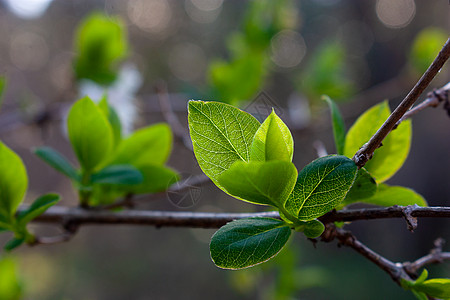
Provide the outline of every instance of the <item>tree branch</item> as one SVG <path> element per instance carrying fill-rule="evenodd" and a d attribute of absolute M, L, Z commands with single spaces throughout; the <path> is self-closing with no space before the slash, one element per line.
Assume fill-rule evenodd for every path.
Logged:
<path fill-rule="evenodd" d="M 381 144 L 381 143 L 390 131 L 392 131 L 396 124 L 414 103 L 439 71 L 450 56 L 450 38 L 449 38 L 435 59 L 413 88 L 392 113 L 376 133 L 372 137 L 372 138 L 357 151 L 353 158 L 358 167 L 363 167 L 372 156 L 374 152 Z"/>

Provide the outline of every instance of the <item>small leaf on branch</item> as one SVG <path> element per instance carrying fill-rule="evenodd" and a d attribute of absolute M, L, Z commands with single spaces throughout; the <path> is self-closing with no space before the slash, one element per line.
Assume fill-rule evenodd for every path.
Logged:
<path fill-rule="evenodd" d="M 162 166 L 158 165 L 144 165 L 139 168 L 139 171 L 142 173 L 143 179 L 142 183 L 136 185 L 130 186 L 127 190 L 132 193 L 135 194 L 153 193 L 160 192 L 167 190 L 170 186 L 179 180 L 179 175 L 173 170 L 167 167 Z"/>
<path fill-rule="evenodd" d="M 68 126 L 68 132 L 70 141 L 75 152 L 82 167 L 87 171 L 93 170 L 105 160 L 112 150 L 113 142 L 112 130 L 108 121 L 97 105 L 89 98 L 86 97 L 76 102 L 72 107 L 69 113 L 67 122 Z"/>
<path fill-rule="evenodd" d="M 80 176 L 76 170 L 65 157 L 55 150 L 49 147 L 39 147 L 34 150 L 34 153 L 40 158 L 46 162 L 51 166 L 58 171 L 62 173 L 71 179 L 77 182 L 80 182 Z"/>
<path fill-rule="evenodd" d="M 114 145 L 116 146 L 120 143 L 122 136 L 122 126 L 118 115 L 115 109 L 111 106 L 108 103 L 106 94 L 98 104 L 99 108 L 101 109 L 105 116 L 108 120 L 111 126 L 113 135 Z"/>
<path fill-rule="evenodd" d="M 20 157 L 0 141 L 0 215 L 3 215 L 7 219 L 11 218 L 22 201 L 26 192 L 28 184 L 28 179 L 25 167 Z"/>
<path fill-rule="evenodd" d="M 141 173 L 138 169 L 131 165 L 112 165 L 104 168 L 98 172 L 92 175 L 90 181 L 92 183 L 104 184 L 115 185 L 130 185 L 139 184 L 143 182 L 143 177 Z"/>
<path fill-rule="evenodd" d="M 446 299 L 450 298 L 450 279 L 446 278 L 433 278 L 435 279 L 430 279 L 423 282 L 414 284 L 413 289 L 416 291 L 424 293 L 432 297 L 444 299 Z"/>
<path fill-rule="evenodd" d="M 427 202 L 422 196 L 411 189 L 405 187 L 399 186 L 390 186 L 386 184 L 379 184 L 377 192 L 372 196 L 368 198 L 364 198 L 360 200 L 362 202 L 386 207 L 395 205 L 404 206 L 412 205 L 416 204 L 420 206 L 427 206 Z"/>
<path fill-rule="evenodd" d="M 24 226 L 31 221 L 46 211 L 50 207 L 56 204 L 60 200 L 60 196 L 56 194 L 46 194 L 36 199 L 27 209 L 20 212 L 17 216 L 17 220 L 20 226 Z"/>
<path fill-rule="evenodd" d="M 254 136 L 261 124 L 251 115 L 230 105 L 216 102 L 191 101 L 188 106 L 189 115 L 188 115 L 190 134 L 193 144 L 194 152 L 200 167 L 203 171 L 219 188 L 223 189 L 218 180 L 219 176 L 225 171 L 229 169 L 234 162 L 239 161 L 249 162 L 250 158 L 250 149 L 252 142 Z"/>
<path fill-rule="evenodd" d="M 318 237 L 324 232 L 325 228 L 324 224 L 318 220 L 317 219 L 313 219 L 313 220 L 305 222 L 303 222 L 295 227 L 296 231 L 299 231 L 304 233 L 306 237 L 311 238 L 316 238 Z"/>
<path fill-rule="evenodd" d="M 344 156 L 335 155 L 331 155 L 316 159 L 301 170 L 294 188 L 286 203 L 286 209 L 294 215 L 298 216 L 298 220 L 305 221 L 312 220 L 323 215 L 334 208 L 341 203 L 354 182 L 357 171 L 357 167 L 352 160 Z"/>
<path fill-rule="evenodd" d="M 237 161 L 226 171 L 218 178 L 219 184 L 224 187 L 226 192 L 244 201 L 257 204 L 271 205 L 277 207 L 283 207 L 286 200 L 294 187 L 297 177 L 297 171 L 295 167 L 291 162 L 283 161 L 274 161 L 264 162 L 252 161 L 248 163 L 240 161 Z"/>
<path fill-rule="evenodd" d="M 293 139 L 290 130 L 280 118 L 276 114 L 274 110 L 272 112 L 261 125 L 254 136 L 251 147 L 250 160 L 260 161 L 281 160 L 291 162 L 293 157 L 294 145 Z"/>
<path fill-rule="evenodd" d="M 334 139 L 336 147 L 337 153 L 341 155 L 345 154 L 344 153 L 345 139 L 346 130 L 345 129 L 345 124 L 339 109 L 333 100 L 329 97 L 325 95 L 321 97 L 323 98 L 322 99 L 327 102 L 331 112 L 333 131 Z"/>
<path fill-rule="evenodd" d="M 404 163 L 409 152 L 411 141 L 411 120 L 404 121 L 384 139 L 382 146 L 375 150 L 373 157 L 365 166 L 368 172 L 375 178 L 378 183 L 385 181 L 394 175 L 401 167 Z M 351 157 L 374 135 L 391 113 L 387 101 L 385 101 L 371 108 L 360 116 L 349 130 L 346 136 L 345 142 L 344 155 Z"/>
<path fill-rule="evenodd" d="M 342 204 L 343 206 L 351 204 L 351 203 L 363 201 L 363 199 L 371 197 L 377 192 L 377 188 L 378 186 L 375 180 L 365 168 L 358 169 L 358 172 L 355 181 L 346 196 Z"/>
<path fill-rule="evenodd" d="M 25 239 L 23 238 L 13 238 L 4 245 L 4 250 L 9 252 L 23 244 L 25 241 Z"/>
<path fill-rule="evenodd" d="M 210 245 L 211 258 L 218 267 L 228 269 L 240 269 L 250 267 L 268 260 L 277 254 L 287 242 L 291 233 L 291 228 L 284 222 L 276 219 L 268 218 L 250 218 L 248 219 L 242 219 L 233 221 L 220 228 L 213 236 Z"/>

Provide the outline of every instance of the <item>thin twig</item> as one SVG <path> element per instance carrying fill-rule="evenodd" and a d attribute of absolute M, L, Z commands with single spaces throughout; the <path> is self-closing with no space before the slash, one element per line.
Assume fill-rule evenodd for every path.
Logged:
<path fill-rule="evenodd" d="M 180 139 L 183 143 L 186 148 L 190 150 L 193 150 L 192 144 L 189 135 L 188 131 L 186 129 L 181 123 L 172 109 L 170 102 L 169 96 L 165 82 L 161 81 L 156 87 L 155 90 L 158 97 L 159 102 L 161 109 L 161 111 L 165 119 L 172 129 L 176 137 Z"/>
<path fill-rule="evenodd" d="M 429 67 L 409 93 L 392 113 L 376 133 L 372 137 L 372 138 L 357 151 L 353 158 L 358 167 L 363 167 L 372 156 L 374 152 L 381 144 L 384 139 L 392 130 L 396 124 L 414 103 L 439 71 L 450 56 L 450 38 L 449 38 L 437 56 Z"/>
<path fill-rule="evenodd" d="M 427 94 L 427 98 L 419 104 L 415 106 L 405 113 L 401 119 L 397 122 L 394 128 L 397 128 L 400 123 L 409 118 L 428 107 L 437 107 L 440 103 L 449 101 L 450 82 L 446 84 L 446 85 Z"/>
<path fill-rule="evenodd" d="M 442 252 L 444 241 L 441 237 L 434 242 L 434 247 L 429 254 L 422 257 L 418 259 L 413 262 L 406 262 L 402 264 L 404 268 L 409 274 L 417 276 L 418 271 L 422 268 L 428 265 L 432 264 L 441 263 L 445 260 L 450 260 L 450 252 Z"/>
<path fill-rule="evenodd" d="M 339 228 L 338 228 L 331 224 L 328 224 L 325 232 L 320 239 L 325 242 L 329 242 L 335 239 L 339 240 L 339 245 L 347 246 L 353 249 L 360 254 L 375 264 L 384 271 L 389 274 L 392 279 L 398 284 L 400 284 L 400 279 L 403 278 L 403 279 L 410 280 L 409 276 L 403 268 L 402 264 L 397 264 L 389 260 L 375 252 L 362 243 L 349 231 Z"/>

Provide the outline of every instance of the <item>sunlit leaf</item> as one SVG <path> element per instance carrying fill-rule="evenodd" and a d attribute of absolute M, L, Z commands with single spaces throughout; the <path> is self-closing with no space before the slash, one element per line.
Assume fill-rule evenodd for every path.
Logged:
<path fill-rule="evenodd" d="M 450 279 L 446 278 L 433 278 L 435 279 L 430 279 L 423 282 L 414 284 L 413 288 L 415 291 L 422 292 L 432 297 L 443 299 L 446 299 L 450 298 Z"/>
<path fill-rule="evenodd" d="M 294 215 L 298 215 L 299 220 L 304 221 L 308 221 L 317 218 L 331 210 L 341 203 L 354 182 L 358 168 L 352 160 L 344 156 L 335 155 L 331 155 L 316 159 L 299 172 L 297 182 L 293 190 L 286 203 L 286 209 Z"/>
<path fill-rule="evenodd" d="M 21 158 L 5 145 L 0 141 L 0 214 L 4 216 L 7 220 L 15 214 L 16 210 L 22 201 L 26 192 L 28 183 L 28 179 L 26 170 Z"/>
<path fill-rule="evenodd" d="M 427 202 L 422 196 L 411 189 L 405 187 L 399 186 L 390 186 L 386 184 L 379 184 L 377 192 L 373 196 L 366 198 L 361 199 L 361 202 L 382 206 L 387 206 L 385 207 L 396 205 L 404 206 L 416 204 L 420 206 L 427 206 Z"/>
<path fill-rule="evenodd" d="M 210 245 L 211 258 L 218 267 L 228 269 L 240 269 L 253 266 L 268 260 L 277 254 L 282 248 L 290 237 L 291 229 L 282 221 L 269 218 L 251 218 L 233 221 L 220 228 L 212 237 Z"/>
<path fill-rule="evenodd" d="M 428 27 L 421 30 L 414 40 L 413 44 L 411 48 L 410 58 L 410 62 L 415 69 L 417 73 L 421 74 L 427 69 L 439 52 L 445 42 L 448 38 L 448 33 L 446 30 L 434 27 Z"/>
<path fill-rule="evenodd" d="M 291 162 L 283 161 L 276 161 L 262 162 L 252 161 L 248 163 L 240 161 L 237 161 L 226 171 L 222 173 L 218 180 L 219 184 L 230 194 L 242 200 L 257 204 L 271 205 L 277 207 L 283 207 L 286 200 L 292 191 L 297 178 L 297 171 L 295 167 Z"/>
<path fill-rule="evenodd" d="M 252 160 L 261 161 L 280 160 L 292 162 L 294 147 L 294 142 L 290 130 L 276 114 L 273 109 L 272 112 L 261 125 L 254 136 L 251 147 L 250 158 Z"/>
<path fill-rule="evenodd" d="M 231 166 L 235 161 L 244 161 L 246 162 L 250 160 L 250 149 L 253 138 L 260 124 L 253 116 L 234 107 L 223 103 L 215 102 L 190 101 L 188 106 L 189 114 L 188 118 L 189 122 L 190 133 L 196 158 L 202 170 L 219 188 L 222 188 L 218 181 L 219 176 Z"/>
<path fill-rule="evenodd" d="M 71 143 L 74 150 L 82 167 L 87 171 L 93 170 L 105 160 L 112 150 L 113 142 L 112 130 L 108 121 L 97 105 L 92 102 L 87 96 L 76 102 L 72 107 L 68 116 L 68 132 Z"/>
<path fill-rule="evenodd" d="M 22 284 L 20 281 L 16 260 L 9 256 L 4 256 L 0 261 L 0 299 L 9 300 L 17 300 L 21 299 L 22 289 Z"/>
<path fill-rule="evenodd" d="M 389 133 L 383 142 L 381 147 L 375 150 L 373 157 L 365 166 L 368 172 L 375 178 L 377 182 L 384 182 L 395 174 L 401 167 L 404 163 L 409 152 L 411 141 L 411 137 L 412 133 L 410 120 L 406 120 L 401 123 L 398 128 Z M 387 102 L 385 101 L 371 108 L 361 115 L 349 130 L 346 137 L 344 155 L 351 157 L 372 137 L 390 115 L 390 110 Z"/>

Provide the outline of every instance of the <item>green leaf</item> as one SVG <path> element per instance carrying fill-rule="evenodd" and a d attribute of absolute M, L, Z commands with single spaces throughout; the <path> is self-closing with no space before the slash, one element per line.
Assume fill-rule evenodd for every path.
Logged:
<path fill-rule="evenodd" d="M 240 269 L 250 267 L 268 260 L 277 254 L 282 248 L 290 237 L 291 231 L 290 227 L 280 220 L 269 218 L 250 218 L 248 219 L 242 219 L 233 221 L 220 228 L 212 237 L 210 245 L 211 258 L 218 267 L 228 269 Z"/>
<path fill-rule="evenodd" d="M 115 109 L 111 106 L 108 103 L 106 94 L 98 104 L 98 106 L 104 114 L 105 116 L 108 120 L 112 129 L 113 134 L 114 144 L 116 146 L 120 143 L 122 136 L 122 127 L 120 119 Z"/>
<path fill-rule="evenodd" d="M 79 174 L 66 158 L 59 153 L 55 150 L 49 147 L 39 147 L 34 150 L 34 153 L 40 158 L 46 162 L 51 166 L 68 177 L 77 182 L 81 181 Z"/>
<path fill-rule="evenodd" d="M 98 13 L 94 13 L 83 19 L 77 30 L 75 40 L 75 52 L 77 56 L 74 63 L 74 70 L 77 79 L 87 78 L 100 84 L 109 84 L 116 80 L 118 63 L 126 57 L 128 45 L 123 22 L 118 18 Z"/>
<path fill-rule="evenodd" d="M 318 237 L 324 232 L 325 228 L 324 224 L 318 220 L 316 219 L 306 222 L 305 227 L 303 231 L 306 237 L 311 238 L 316 238 Z"/>
<path fill-rule="evenodd" d="M 22 289 L 22 285 L 19 278 L 18 267 L 17 261 L 10 256 L 3 256 L 0 262 L 0 299 L 9 300 L 17 300 L 22 299 L 21 295 Z"/>
<path fill-rule="evenodd" d="M 23 244 L 25 242 L 25 238 L 14 238 L 10 240 L 4 245 L 4 250 L 9 252 Z"/>
<path fill-rule="evenodd" d="M 237 197 L 242 200 L 252 203 L 270 205 L 277 207 L 283 207 L 286 200 L 292 191 L 296 181 L 297 175 L 297 171 L 295 167 L 291 162 L 283 161 L 276 161 L 262 162 L 252 161 L 248 163 L 240 161 L 237 161 L 226 171 L 218 178 L 219 184 L 225 188 L 226 192 L 233 196 Z"/>
<path fill-rule="evenodd" d="M 178 173 L 171 169 L 163 166 L 157 165 L 142 165 L 139 169 L 143 176 L 143 180 L 140 184 L 128 187 L 129 192 L 136 194 L 154 193 L 161 192 L 166 190 L 173 184 L 179 180 L 179 176 Z"/>
<path fill-rule="evenodd" d="M 56 194 L 46 194 L 36 199 L 27 209 L 23 211 L 18 214 L 17 219 L 18 223 L 22 226 L 24 226 L 31 221 L 46 211 L 50 207 L 56 204 L 60 200 L 60 196 Z"/>
<path fill-rule="evenodd" d="M 281 160 L 291 162 L 293 157 L 294 147 L 293 139 L 289 129 L 282 120 L 278 117 L 272 108 L 272 112 L 261 125 L 255 134 L 252 142 L 250 156 L 250 160 L 260 161 Z"/>
<path fill-rule="evenodd" d="M 26 192 L 28 183 L 27 173 L 21 158 L 0 141 L 0 214 L 9 219 L 15 214 L 16 210 L 22 201 Z"/>
<path fill-rule="evenodd" d="M 1 76 L 0 77 L 0 107 L 2 106 L 3 100 L 3 95 L 5 88 L 6 84 L 6 80 L 5 77 Z"/>
<path fill-rule="evenodd" d="M 429 299 L 425 293 L 424 295 L 424 293 L 413 290 L 411 290 L 415 297 L 419 300 L 427 300 Z"/>
<path fill-rule="evenodd" d="M 443 298 L 445 299 L 450 298 L 450 279 L 446 278 L 433 278 L 435 279 L 430 279 L 425 281 L 421 283 L 414 284 L 413 288 L 415 291 L 422 292 L 432 297 L 439 298 Z"/>
<path fill-rule="evenodd" d="M 415 39 L 411 48 L 410 59 L 410 64 L 414 67 L 416 72 L 421 74 L 426 71 L 426 70 L 435 58 L 437 54 L 441 50 L 442 46 L 446 41 L 448 37 L 447 31 L 443 29 L 434 27 L 427 27 L 419 32 Z"/>
<path fill-rule="evenodd" d="M 420 276 L 416 279 L 414 283 L 416 284 L 419 283 L 423 283 L 428 277 L 428 273 L 427 269 L 423 269 L 423 270 Z"/>
<path fill-rule="evenodd" d="M 345 154 L 344 153 L 345 141 L 345 133 L 346 133 L 344 120 L 343 119 L 338 107 L 333 100 L 329 97 L 325 95 L 321 97 L 323 98 L 322 99 L 327 102 L 331 112 L 333 131 L 334 139 L 336 147 L 337 153 L 341 155 Z"/>
<path fill-rule="evenodd" d="M 366 198 L 372 197 L 377 191 L 378 186 L 375 180 L 365 168 L 358 169 L 358 172 L 355 181 L 346 196 L 342 204 L 347 205 L 355 202 L 362 201 Z"/>
<path fill-rule="evenodd" d="M 427 202 L 422 196 L 411 189 L 405 187 L 399 186 L 390 186 L 386 184 L 379 184 L 377 192 L 373 196 L 368 198 L 364 198 L 360 200 L 362 202 L 382 206 L 389 206 L 398 205 L 403 206 L 412 205 L 416 204 L 420 206 L 427 206 Z"/>
<path fill-rule="evenodd" d="M 135 132 L 120 143 L 116 152 L 112 160 L 112 164 L 130 164 L 138 168 L 143 165 L 153 164 L 156 165 L 163 165 L 167 160 L 170 154 L 172 145 L 172 133 L 170 127 L 164 123 L 161 123 L 143 128 Z"/>
<path fill-rule="evenodd" d="M 112 149 L 113 143 L 112 129 L 107 119 L 98 107 L 89 97 L 85 97 L 76 102 L 72 107 L 68 116 L 68 132 L 71 143 L 81 165 L 87 172 L 94 170 L 98 166 L 108 157 Z"/>
<path fill-rule="evenodd" d="M 124 185 L 132 185 L 139 184 L 143 182 L 143 176 L 139 170 L 135 167 L 131 165 L 111 165 L 102 169 L 98 172 L 91 175 L 90 182 L 96 184 Z"/>
<path fill-rule="evenodd" d="M 225 171 L 229 169 L 234 162 L 238 161 L 242 161 L 246 162 L 250 160 L 250 147 L 252 143 L 253 137 L 261 124 L 255 118 L 249 114 L 229 105 L 217 102 L 189 101 L 188 109 L 189 113 L 188 119 L 189 121 L 190 134 L 193 144 L 194 152 L 199 165 L 203 171 L 219 188 L 223 189 L 218 180 L 219 176 Z"/>
<path fill-rule="evenodd" d="M 331 155 L 316 159 L 299 172 L 297 182 L 293 190 L 286 203 L 286 209 L 294 215 L 298 215 L 298 219 L 302 221 L 308 221 L 320 217 L 340 204 L 350 189 L 355 179 L 357 172 L 357 167 L 352 160 L 344 156 L 335 155 Z"/>
<path fill-rule="evenodd" d="M 407 120 L 403 122 L 385 138 L 381 147 L 375 150 L 373 157 L 365 166 L 366 170 L 374 177 L 378 183 L 385 181 L 394 175 L 401 167 L 405 161 L 409 152 L 411 141 L 411 121 Z M 371 108 L 361 115 L 350 129 L 347 134 L 345 142 L 344 156 L 351 157 L 372 137 L 390 115 L 390 111 L 387 100 Z"/>

